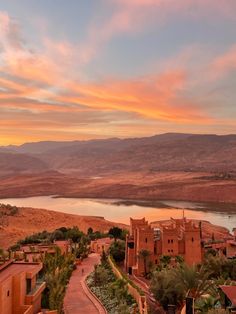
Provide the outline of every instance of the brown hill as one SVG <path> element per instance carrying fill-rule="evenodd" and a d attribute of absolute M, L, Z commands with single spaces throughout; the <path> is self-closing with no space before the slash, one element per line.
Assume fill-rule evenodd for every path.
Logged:
<path fill-rule="evenodd" d="M 111 227 L 116 226 L 123 228 L 128 228 L 128 226 L 123 224 L 107 221 L 103 217 L 85 216 L 74 215 L 70 214 L 47 210 L 43 209 L 27 208 L 20 208 L 17 214 L 11 216 L 7 216 L 2 225 L 0 219 L 0 248 L 7 248 L 15 243 L 19 240 L 24 238 L 27 236 L 37 232 L 44 231 L 42 230 L 52 231 L 63 226 L 68 227 L 78 226 L 83 232 L 87 232 L 88 228 L 92 227 L 94 231 L 100 231 L 104 232 L 108 231 Z"/>
<path fill-rule="evenodd" d="M 143 138 L 125 139 L 119 139 L 115 138 L 111 139 L 67 142 L 48 142 L 30 143 L 17 147 L 12 146 L 7 148 L 17 153 L 24 153 L 24 158 L 26 158 L 26 153 L 35 158 L 39 165 L 39 171 L 46 165 L 52 170 L 67 172 L 78 172 L 82 174 L 90 175 L 115 174 L 126 171 L 189 171 L 236 172 L 236 135 L 227 135 L 223 136 L 211 135 L 203 135 L 181 134 L 170 133 Z M 29 170 L 34 168 L 33 159 L 28 164 Z M 3 169 L 9 165 L 3 164 Z"/>
<path fill-rule="evenodd" d="M 91 141 L 80 143 L 76 143 L 72 145 L 51 150 L 39 156 L 52 168 L 59 171 L 70 172 L 77 171 L 82 174 L 87 174 L 96 176 L 106 174 L 115 174 L 126 171 L 193 171 L 232 172 L 236 171 L 236 135 L 221 136 L 213 135 L 166 134 L 147 138 L 118 140 L 120 139 L 114 139 L 99 141 Z"/>
<path fill-rule="evenodd" d="M 166 199 L 223 202 L 236 202 L 236 135 L 199 135 L 170 133 L 145 138 L 93 140 L 88 141 L 28 143 L 19 147 L 13 146 L 1 148 L 0 157 L 0 198 L 7 197 L 16 197 L 54 194 L 69 197 L 98 197 L 146 199 Z M 4 149 L 9 151 L 3 153 Z"/>
<path fill-rule="evenodd" d="M 48 167 L 46 163 L 40 159 L 34 156 L 29 156 L 31 155 L 17 153 L 9 152 L 2 152 L 4 151 L 0 152 L 0 174 L 4 175 L 8 174 L 21 173 L 36 173 L 48 170 Z"/>
<path fill-rule="evenodd" d="M 22 197 L 48 195 L 57 195 L 65 197 L 106 198 L 140 200 L 175 200 L 221 202 L 226 203 L 236 203 L 236 178 L 229 178 L 224 176 L 207 173 L 187 172 L 150 172 L 146 173 L 141 171 L 139 172 L 127 172 L 109 176 L 90 178 L 85 178 L 78 175 L 64 174 L 56 172 L 43 173 L 34 175 L 28 174 L 24 174 L 6 177 L 0 180 L 0 198 Z M 236 211 L 235 205 L 229 210 L 229 204 L 225 204 L 224 209 L 222 204 L 222 211 Z M 219 204 L 211 208 L 219 208 Z"/>

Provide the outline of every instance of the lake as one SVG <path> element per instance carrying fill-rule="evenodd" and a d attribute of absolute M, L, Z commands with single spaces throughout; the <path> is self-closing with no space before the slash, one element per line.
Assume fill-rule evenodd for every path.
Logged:
<path fill-rule="evenodd" d="M 0 199 L 0 203 L 11 204 L 11 205 L 29 207 L 48 209 L 66 213 L 84 215 L 101 216 L 108 220 L 129 224 L 129 217 L 138 218 L 146 217 L 147 221 L 152 221 L 168 219 L 171 217 L 176 218 L 181 218 L 183 215 L 183 208 L 184 210 L 185 217 L 198 219 L 207 220 L 214 224 L 226 227 L 231 231 L 236 225 L 236 205 L 232 205 L 227 209 L 226 203 L 222 212 L 222 205 L 210 205 L 206 203 L 185 202 L 179 201 L 159 201 L 154 203 L 145 201 L 143 202 L 118 200 L 98 199 L 63 198 L 56 198 L 52 196 L 40 196 L 38 197 Z"/>

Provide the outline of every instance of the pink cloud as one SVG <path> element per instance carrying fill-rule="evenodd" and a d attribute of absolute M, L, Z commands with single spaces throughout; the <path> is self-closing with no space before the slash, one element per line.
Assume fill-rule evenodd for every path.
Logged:
<path fill-rule="evenodd" d="M 214 79 L 219 79 L 225 76 L 231 72 L 231 71 L 236 70 L 236 44 L 231 47 L 223 54 L 214 58 L 214 59 L 211 63 L 209 69 L 210 73 L 210 77 Z"/>

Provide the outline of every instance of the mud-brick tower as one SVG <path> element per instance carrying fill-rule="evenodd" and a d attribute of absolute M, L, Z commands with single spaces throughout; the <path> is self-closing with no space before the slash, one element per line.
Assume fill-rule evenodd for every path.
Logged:
<path fill-rule="evenodd" d="M 154 250 L 154 231 L 145 219 L 146 218 L 138 219 L 134 219 L 130 218 L 130 227 L 131 225 L 130 235 L 127 235 L 126 242 L 126 256 L 125 263 L 126 271 L 130 274 L 142 275 L 144 272 L 144 263 L 142 259 L 139 255 L 139 252 L 144 249 L 151 253 L 150 259 L 152 259 L 152 255 Z"/>
<path fill-rule="evenodd" d="M 189 265 L 193 265 L 199 263 L 201 263 L 202 259 L 201 237 L 201 231 L 200 226 L 196 226 L 191 220 L 187 222 L 185 222 L 184 229 L 185 227 L 184 233 L 185 253 L 185 257 L 184 255 L 185 262 Z"/>

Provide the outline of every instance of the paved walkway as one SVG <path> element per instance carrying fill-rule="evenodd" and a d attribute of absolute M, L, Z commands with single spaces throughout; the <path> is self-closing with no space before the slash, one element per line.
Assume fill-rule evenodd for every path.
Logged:
<path fill-rule="evenodd" d="M 106 312 L 104 308 L 101 305 L 93 296 L 87 288 L 85 284 L 85 280 L 89 273 L 93 271 L 95 264 L 99 264 L 100 260 L 100 256 L 94 253 L 89 255 L 89 257 L 83 261 L 81 265 L 77 266 L 77 269 L 73 272 L 68 285 L 64 301 L 64 308 L 65 314 L 105 314 Z M 82 275 L 82 269 L 84 269 L 84 273 Z"/>

